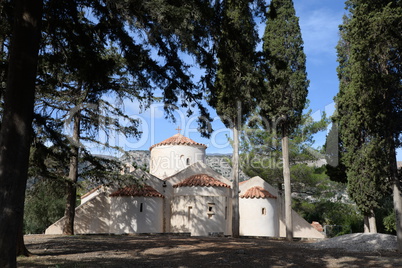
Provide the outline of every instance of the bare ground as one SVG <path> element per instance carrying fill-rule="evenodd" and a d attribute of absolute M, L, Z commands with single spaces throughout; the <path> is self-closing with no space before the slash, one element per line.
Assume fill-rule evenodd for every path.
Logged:
<path fill-rule="evenodd" d="M 65 236 L 41 235 L 29 235 L 24 237 L 26 245 L 33 255 L 29 257 L 18 257 L 18 267 L 212 267 L 346 267 L 402 267 L 402 256 L 395 251 L 353 252 L 342 249 L 316 249 L 305 246 L 307 242 L 300 241 L 289 242 L 282 240 L 277 240 L 258 238 L 241 238 L 237 239 L 225 237 L 190 237 L 167 235 L 134 236 L 130 235 L 87 235 Z"/>

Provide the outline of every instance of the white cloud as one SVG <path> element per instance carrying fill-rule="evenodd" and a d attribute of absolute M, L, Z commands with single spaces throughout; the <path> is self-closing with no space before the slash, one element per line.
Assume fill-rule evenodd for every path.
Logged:
<path fill-rule="evenodd" d="M 305 44 L 305 50 L 306 54 L 310 57 L 316 57 L 331 56 L 335 55 L 335 47 L 339 39 L 338 28 L 342 21 L 342 12 L 334 12 L 328 9 L 317 9 L 310 12 L 304 12 L 298 16 L 300 16 L 300 25 L 302 32 L 303 39 Z"/>

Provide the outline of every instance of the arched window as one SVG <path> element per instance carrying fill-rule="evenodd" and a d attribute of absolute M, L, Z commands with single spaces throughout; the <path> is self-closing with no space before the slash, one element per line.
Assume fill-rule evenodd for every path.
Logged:
<path fill-rule="evenodd" d="M 190 165 L 190 158 L 187 158 L 186 161 L 186 165 Z"/>

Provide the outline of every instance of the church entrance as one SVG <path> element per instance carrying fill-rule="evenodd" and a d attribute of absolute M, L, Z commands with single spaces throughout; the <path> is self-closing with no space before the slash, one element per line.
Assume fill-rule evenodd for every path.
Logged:
<path fill-rule="evenodd" d="M 171 222 L 172 232 L 176 232 L 181 233 L 186 232 L 191 233 L 192 236 L 207 236 L 213 233 L 224 233 L 226 228 L 225 207 L 226 209 L 224 202 L 225 198 L 214 196 L 177 196 L 173 199 L 172 206 L 172 213 Z"/>

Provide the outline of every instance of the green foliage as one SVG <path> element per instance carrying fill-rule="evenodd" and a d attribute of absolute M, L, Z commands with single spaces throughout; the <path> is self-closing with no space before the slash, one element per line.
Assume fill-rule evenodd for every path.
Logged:
<path fill-rule="evenodd" d="M 247 0 L 223 0 L 216 9 L 219 33 L 216 39 L 217 54 L 216 55 L 218 60 L 216 80 L 214 85 L 211 89 L 209 104 L 214 107 L 226 126 L 232 128 L 237 121 L 244 122 L 255 106 L 256 91 L 261 80 L 257 71 L 257 64 L 256 47 L 258 39 L 258 35 L 256 29 L 256 24 L 253 18 L 251 7 L 251 1 Z M 239 112 L 238 101 L 241 104 Z M 241 118 L 238 118 L 239 113 Z"/>
<path fill-rule="evenodd" d="M 384 227 L 386 232 L 393 233 L 396 231 L 396 218 L 394 213 L 392 213 L 390 214 L 384 218 L 383 217 L 383 221 Z"/>
<path fill-rule="evenodd" d="M 384 196 L 384 198 L 380 201 L 380 205 L 379 208 L 375 209 L 376 222 L 377 226 L 377 231 L 381 233 L 397 234 L 396 233 L 396 220 L 393 202 L 391 194 Z"/>
<path fill-rule="evenodd" d="M 382 150 L 381 144 L 377 144 L 374 140 L 370 142 L 362 145 L 360 150 L 354 152 L 361 157 L 355 157 L 353 164 L 347 169 L 348 185 L 348 192 L 350 197 L 354 200 L 361 211 L 366 214 L 369 214 L 371 209 L 379 207 L 380 201 L 389 188 L 389 186 L 384 175 L 387 172 L 383 162 L 377 159 L 383 155 L 377 151 Z"/>
<path fill-rule="evenodd" d="M 339 64 L 338 71 L 340 82 L 340 91 L 336 97 L 337 111 L 334 120 L 339 124 L 340 138 L 342 142 L 342 162 L 346 167 L 346 171 L 348 182 L 348 191 L 351 197 L 355 201 L 362 212 L 367 213 L 374 208 L 379 207 L 379 203 L 389 185 L 389 178 L 394 178 L 395 149 L 399 144 L 399 136 L 401 132 L 401 102 L 401 80 L 402 76 L 401 45 L 401 29 L 402 9 L 400 1 L 356 1 L 347 1 L 347 6 L 350 12 L 349 16 L 344 18 L 344 23 L 341 27 L 341 39 L 337 47 Z"/>
<path fill-rule="evenodd" d="M 35 183 L 27 190 L 25 203 L 24 224 L 24 233 L 29 234 L 44 233 L 45 229 L 59 219 L 64 215 L 65 199 L 65 185 L 59 181 L 53 180 L 40 180 Z"/>
<path fill-rule="evenodd" d="M 303 51 L 303 42 L 298 18 L 295 13 L 294 5 L 292 0 L 271 0 L 267 17 L 266 27 L 263 38 L 263 57 L 265 62 L 261 65 L 266 77 L 266 85 L 260 100 L 261 115 L 276 126 L 283 125 L 284 136 L 288 136 L 299 124 L 301 120 L 303 108 L 305 107 L 308 90 L 309 81 L 307 80 L 306 65 L 306 57 Z"/>
<path fill-rule="evenodd" d="M 333 196 L 338 187 L 337 183 L 331 182 L 325 174 L 325 167 L 318 168 L 307 164 L 317 161 L 312 145 L 314 144 L 313 135 L 318 132 L 324 130 L 328 124 L 328 120 L 323 116 L 320 121 L 314 121 L 311 116 L 311 110 L 303 115 L 301 123 L 295 130 L 290 137 L 289 144 L 289 151 L 291 165 L 292 191 L 302 196 L 315 196 L 328 195 Z M 280 139 L 276 136 L 275 132 L 269 132 L 263 129 L 264 123 L 260 121 L 253 120 L 250 127 L 243 130 L 241 138 L 241 168 L 249 177 L 259 176 L 274 186 L 282 185 L 283 181 L 282 160 L 282 151 Z"/>
<path fill-rule="evenodd" d="M 363 232 L 363 215 L 360 213 L 355 205 L 339 201 L 333 201 L 326 199 L 322 199 L 315 202 L 308 201 L 299 199 L 295 199 L 293 205 L 293 209 L 309 222 L 318 221 L 322 225 L 328 225 L 327 232 L 328 237 L 331 237 L 349 233 Z"/>

